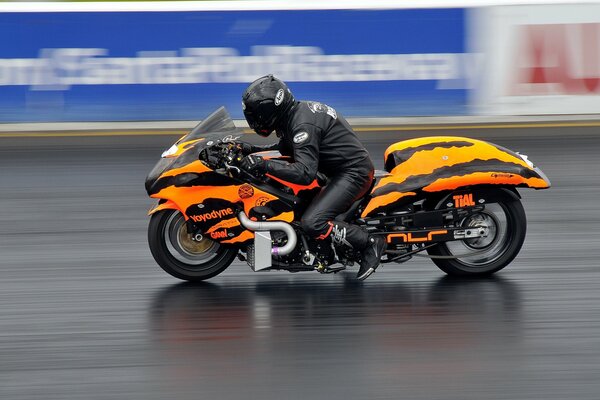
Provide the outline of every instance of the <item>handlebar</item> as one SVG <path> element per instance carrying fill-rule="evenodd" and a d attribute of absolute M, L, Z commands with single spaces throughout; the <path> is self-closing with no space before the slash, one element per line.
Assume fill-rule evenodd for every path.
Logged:
<path fill-rule="evenodd" d="M 238 166 L 244 156 L 241 145 L 235 142 L 229 141 L 225 142 L 219 141 L 218 142 L 202 150 L 199 155 L 199 159 L 210 168 L 218 172 L 222 169 L 221 173 L 225 172 L 230 176 L 243 179 L 252 182 L 264 182 L 266 178 L 261 176 L 256 176 Z M 319 186 L 325 186 L 329 179 L 323 174 L 319 172 L 316 178 Z"/>
<path fill-rule="evenodd" d="M 216 171 L 223 170 L 230 176 L 238 178 L 243 177 L 244 180 L 253 181 L 260 179 L 246 171 L 240 168 L 239 165 L 243 157 L 242 147 L 238 143 L 229 141 L 225 142 L 218 141 L 218 142 L 202 150 L 199 155 L 199 159 L 208 167 Z"/>
<path fill-rule="evenodd" d="M 199 155 L 199 159 L 210 168 L 215 170 L 224 168 L 227 170 L 239 170 L 237 164 L 242 160 L 242 155 L 241 146 L 234 142 L 224 142 L 218 141 L 218 142 L 202 150 Z"/>

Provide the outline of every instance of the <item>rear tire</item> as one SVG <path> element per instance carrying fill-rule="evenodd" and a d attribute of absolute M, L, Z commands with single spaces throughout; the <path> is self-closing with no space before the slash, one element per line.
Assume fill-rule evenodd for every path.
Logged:
<path fill-rule="evenodd" d="M 526 216 L 522 205 L 519 199 L 504 199 L 494 203 L 486 204 L 485 208 L 481 213 L 477 213 L 461 222 L 463 227 L 489 225 L 489 233 L 487 238 L 469 239 L 458 241 L 443 242 L 427 250 L 431 256 L 457 256 L 468 255 L 463 257 L 452 259 L 433 258 L 432 261 L 443 271 L 449 275 L 456 276 L 481 276 L 490 275 L 500 270 L 509 264 L 519 253 L 526 235 Z"/>
<path fill-rule="evenodd" d="M 206 237 L 194 242 L 187 230 L 184 216 L 177 210 L 168 209 L 156 212 L 151 217 L 148 229 L 148 239 L 151 252 L 155 260 L 164 271 L 177 278 L 188 281 L 202 281 L 214 277 L 226 269 L 235 258 L 238 252 L 238 248 L 225 246 Z"/>

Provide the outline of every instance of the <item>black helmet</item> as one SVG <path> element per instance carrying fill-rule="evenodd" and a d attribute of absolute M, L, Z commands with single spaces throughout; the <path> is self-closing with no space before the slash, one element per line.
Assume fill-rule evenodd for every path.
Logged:
<path fill-rule="evenodd" d="M 294 103 L 293 95 L 285 83 L 271 75 L 267 75 L 258 79 L 251 83 L 242 96 L 242 108 L 246 119 L 251 129 L 261 136 L 268 137 L 280 123 L 282 118 Z"/>

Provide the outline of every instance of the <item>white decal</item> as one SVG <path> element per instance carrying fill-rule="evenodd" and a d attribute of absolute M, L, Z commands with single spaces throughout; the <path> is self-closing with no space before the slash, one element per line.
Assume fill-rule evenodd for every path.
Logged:
<path fill-rule="evenodd" d="M 327 108 L 327 114 L 333 118 L 333 119 L 337 119 L 337 115 L 336 111 L 332 107 L 326 106 Z"/>
<path fill-rule="evenodd" d="M 317 102 L 310 102 L 309 100 L 308 105 L 310 110 L 314 113 L 326 113 L 330 116 L 335 119 L 337 119 L 337 114 L 335 110 L 331 107 L 327 105 Z"/>
<path fill-rule="evenodd" d="M 227 135 L 221 140 L 223 144 L 224 143 L 234 142 L 241 136 L 235 136 L 235 137 L 231 135 Z"/>
<path fill-rule="evenodd" d="M 309 101 L 310 102 L 307 102 L 309 108 L 311 112 L 315 113 L 320 112 L 325 112 L 325 111 L 322 104 L 317 102 L 313 102 Z"/>
<path fill-rule="evenodd" d="M 246 110 L 246 106 L 244 102 L 242 101 L 241 105 L 242 103 L 242 110 L 245 111 Z"/>
<path fill-rule="evenodd" d="M 299 132 L 301 133 L 297 133 L 293 138 L 293 142 L 297 144 L 303 143 L 304 142 L 308 139 L 309 135 L 308 132 Z"/>
<path fill-rule="evenodd" d="M 178 147 L 177 144 L 175 144 L 161 154 L 162 159 L 163 158 L 173 155 L 178 151 Z"/>
<path fill-rule="evenodd" d="M 337 225 L 334 225 L 332 231 L 332 242 L 337 245 L 344 244 L 352 248 L 352 246 L 346 239 L 346 228 L 341 228 Z"/>
<path fill-rule="evenodd" d="M 284 98 L 284 91 L 283 89 L 279 89 L 275 97 L 275 106 L 279 106 L 282 102 Z"/>

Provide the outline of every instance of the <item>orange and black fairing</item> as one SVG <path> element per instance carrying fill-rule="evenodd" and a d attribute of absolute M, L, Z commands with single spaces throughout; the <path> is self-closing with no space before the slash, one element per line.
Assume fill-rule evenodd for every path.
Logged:
<path fill-rule="evenodd" d="M 242 209 L 251 217 L 258 215 L 255 209 L 259 208 L 268 209 L 271 214 L 269 219 L 273 219 L 291 222 L 294 216 L 292 207 L 274 195 L 251 185 L 211 170 L 196 160 L 183 167 L 170 169 L 159 175 L 150 188 L 150 197 L 167 200 L 187 218 L 193 224 L 195 228 L 217 241 L 225 243 L 240 243 L 253 238 L 253 234 L 242 227 L 237 218 L 237 212 Z M 198 151 L 188 150 L 193 154 Z M 180 157 L 187 155 L 183 153 Z"/>
<path fill-rule="evenodd" d="M 386 210 L 397 205 L 418 199 L 420 195 L 427 193 L 449 191 L 477 185 L 489 185 L 543 189 L 550 187 L 550 182 L 541 170 L 533 165 L 527 158 L 495 144 L 479 140 L 461 137 L 425 137 L 395 143 L 386 150 L 384 157 L 386 170 L 390 173 L 381 179 L 374 188 L 371 194 L 372 198 L 363 211 L 362 217 L 367 217 Z"/>
<path fill-rule="evenodd" d="M 253 234 L 242 227 L 237 217 L 237 212 L 243 209 L 251 218 L 267 214 L 269 220 L 292 222 L 294 217 L 294 208 L 293 201 L 283 202 L 279 196 L 209 168 L 197 158 L 202 149 L 219 141 L 223 142 L 232 141 L 240 137 L 234 135 L 236 131 L 225 109 L 220 109 L 203 122 L 210 128 L 217 129 L 217 133 L 211 133 L 197 127 L 192 132 L 181 139 L 165 152 L 147 177 L 145 185 L 150 197 L 159 199 L 159 205 L 150 210 L 150 214 L 165 208 L 171 208 L 179 210 L 190 224 L 197 230 L 219 242 L 240 244 L 253 238 Z"/>

